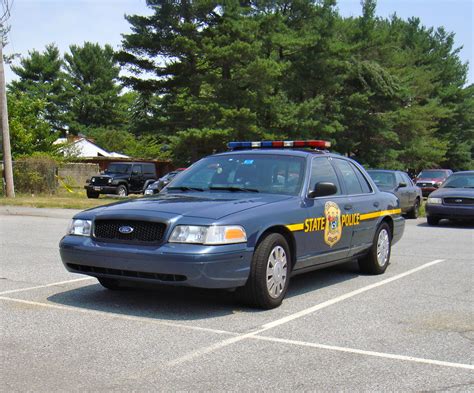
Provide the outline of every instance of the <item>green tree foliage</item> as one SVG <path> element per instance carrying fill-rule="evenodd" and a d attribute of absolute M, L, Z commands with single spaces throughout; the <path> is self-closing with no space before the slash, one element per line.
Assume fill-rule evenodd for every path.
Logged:
<path fill-rule="evenodd" d="M 64 54 L 65 61 L 66 79 L 68 83 L 68 96 L 69 100 L 68 117 L 68 124 L 72 133 L 85 133 L 96 128 L 119 127 L 123 125 L 125 118 L 121 105 L 119 94 L 122 88 L 117 83 L 120 69 L 116 64 L 112 47 L 108 45 L 102 47 L 98 44 L 85 42 L 83 46 L 70 45 L 70 53 Z"/>
<path fill-rule="evenodd" d="M 57 138 L 56 134 L 51 132 L 50 125 L 45 119 L 47 105 L 45 101 L 38 98 L 32 97 L 25 93 L 9 93 L 7 98 L 8 102 L 9 119 L 12 153 L 14 159 L 22 155 L 31 155 L 36 152 L 55 153 L 55 148 L 52 143 Z"/>
<path fill-rule="evenodd" d="M 149 0 L 148 5 L 154 11 L 151 16 L 127 16 L 133 32 L 124 36 L 123 49 L 116 57 L 131 73 L 123 81 L 138 94 L 132 112 L 136 134 L 148 133 L 170 142 L 176 160 L 184 163 L 224 148 L 224 142 L 231 139 L 276 138 L 329 138 L 336 151 L 352 156 L 368 166 L 417 169 L 426 166 L 448 166 L 458 169 L 472 167 L 473 113 L 473 88 L 465 87 L 467 66 L 461 62 L 453 42 L 453 36 L 442 29 L 426 29 L 417 18 L 402 20 L 396 16 L 386 19 L 376 17 L 376 0 L 362 1 L 362 17 L 344 18 L 338 15 L 334 0 L 315 1 L 309 0 L 228 1 L 220 2 L 206 0 L 184 1 Z"/>
<path fill-rule="evenodd" d="M 29 52 L 28 56 L 20 60 L 20 65 L 11 67 L 13 72 L 20 78 L 11 82 L 9 86 L 9 91 L 16 93 L 22 92 L 34 99 L 41 100 L 45 102 L 44 116 L 53 131 L 60 131 L 64 129 L 64 114 L 66 109 L 67 101 L 65 94 L 66 85 L 64 72 L 62 70 L 63 61 L 58 49 L 54 44 L 46 45 L 44 52 L 40 52 L 35 50 Z"/>

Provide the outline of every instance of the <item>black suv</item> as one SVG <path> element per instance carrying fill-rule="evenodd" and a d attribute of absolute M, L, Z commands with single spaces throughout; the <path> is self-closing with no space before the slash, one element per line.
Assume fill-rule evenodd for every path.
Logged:
<path fill-rule="evenodd" d="M 103 174 L 97 176 L 93 176 L 85 187 L 88 198 L 98 198 L 100 194 L 116 194 L 120 196 L 126 196 L 130 193 L 143 193 L 147 186 L 156 181 L 157 177 L 155 165 L 151 163 L 119 162 L 110 164 Z"/>

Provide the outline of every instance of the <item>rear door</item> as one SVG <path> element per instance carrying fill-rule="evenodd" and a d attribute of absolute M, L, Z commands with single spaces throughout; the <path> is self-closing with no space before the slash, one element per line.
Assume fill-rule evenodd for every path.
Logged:
<path fill-rule="evenodd" d="M 418 195 L 416 186 L 413 183 L 409 176 L 405 172 L 401 172 L 401 175 L 404 180 L 407 184 L 408 194 L 408 205 L 410 208 L 414 206 L 417 195 Z"/>
<path fill-rule="evenodd" d="M 375 193 L 366 177 L 358 167 L 348 160 L 340 158 L 333 158 L 333 162 L 341 178 L 347 193 L 347 201 L 344 206 L 345 219 L 343 219 L 342 225 L 351 229 L 350 233 L 352 234 L 350 255 L 354 255 L 365 249 L 372 244 L 373 239 L 375 232 L 375 226 L 376 220 L 364 219 L 364 214 L 366 218 L 371 213 L 380 211 L 381 207 Z"/>

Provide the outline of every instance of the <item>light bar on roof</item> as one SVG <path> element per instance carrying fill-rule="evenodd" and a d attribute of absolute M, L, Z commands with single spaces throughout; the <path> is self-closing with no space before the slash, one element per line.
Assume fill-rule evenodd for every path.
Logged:
<path fill-rule="evenodd" d="M 330 147 L 331 145 L 329 141 L 319 140 L 298 140 L 296 141 L 259 141 L 249 142 L 245 141 L 241 142 L 234 141 L 227 144 L 228 148 L 232 150 L 243 149 L 276 148 L 307 148 L 326 149 Z"/>

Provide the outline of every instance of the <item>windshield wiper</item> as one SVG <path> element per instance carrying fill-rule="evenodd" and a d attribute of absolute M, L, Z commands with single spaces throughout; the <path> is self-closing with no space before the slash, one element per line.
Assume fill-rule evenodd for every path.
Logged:
<path fill-rule="evenodd" d="M 183 186 L 177 186 L 173 187 L 168 187 L 165 189 L 169 190 L 173 190 L 190 191 L 204 191 L 204 189 L 195 187 Z"/>
<path fill-rule="evenodd" d="M 209 190 L 222 190 L 234 192 L 254 192 L 258 193 L 259 191 L 260 190 L 249 188 L 241 187 L 229 186 L 221 187 L 215 186 L 217 187 L 209 187 Z"/>

